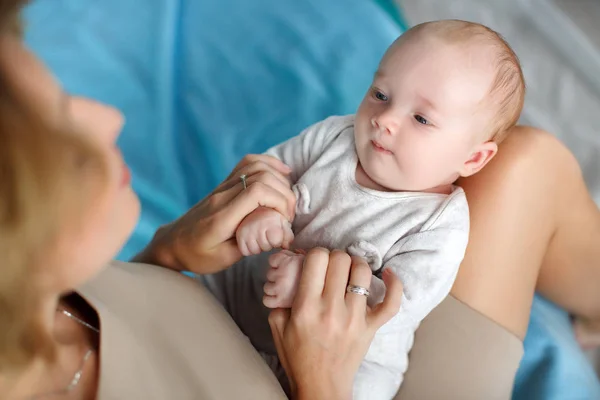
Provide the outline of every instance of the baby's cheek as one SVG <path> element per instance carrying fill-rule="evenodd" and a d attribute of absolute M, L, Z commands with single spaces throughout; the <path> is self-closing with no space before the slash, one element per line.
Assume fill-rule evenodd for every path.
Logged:
<path fill-rule="evenodd" d="M 406 190 L 412 190 L 416 187 L 420 186 L 422 181 L 428 179 L 428 176 L 431 171 L 431 159 L 427 159 L 427 157 L 410 152 L 403 151 L 401 154 L 395 154 L 395 162 L 391 164 L 387 170 L 389 175 L 393 175 L 394 179 L 398 181 L 402 188 Z"/>

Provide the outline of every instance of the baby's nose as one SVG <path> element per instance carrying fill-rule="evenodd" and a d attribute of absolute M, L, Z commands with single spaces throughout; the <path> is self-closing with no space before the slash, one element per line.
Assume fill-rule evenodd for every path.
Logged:
<path fill-rule="evenodd" d="M 382 132 L 386 134 L 391 134 L 396 131 L 395 125 L 390 121 L 387 121 L 383 119 L 373 118 L 371 121 L 373 127 Z"/>

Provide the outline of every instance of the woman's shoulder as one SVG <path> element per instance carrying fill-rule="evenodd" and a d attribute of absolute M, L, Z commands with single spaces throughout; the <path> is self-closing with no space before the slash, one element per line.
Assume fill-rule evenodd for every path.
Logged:
<path fill-rule="evenodd" d="M 101 359 L 98 398 L 136 398 L 155 399 L 174 398 L 189 399 L 202 397 L 207 399 L 240 398 L 267 398 L 285 398 L 277 381 L 266 365 L 228 315 L 210 294 L 198 281 L 173 271 L 150 265 L 114 261 L 96 277 L 78 291 L 98 312 L 101 326 Z"/>

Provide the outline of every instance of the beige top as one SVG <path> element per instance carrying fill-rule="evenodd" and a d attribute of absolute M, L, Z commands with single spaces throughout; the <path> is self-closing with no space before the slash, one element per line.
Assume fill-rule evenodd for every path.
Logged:
<path fill-rule="evenodd" d="M 100 366 L 98 400 L 129 399 L 171 399 L 175 400 L 196 399 L 280 399 L 286 398 L 273 374 L 229 316 L 204 288 L 195 281 L 176 272 L 149 265 L 113 262 L 96 277 L 78 291 L 98 312 L 101 325 L 100 352 Z"/>
<path fill-rule="evenodd" d="M 98 311 L 101 326 L 98 400 L 159 400 L 216 399 L 220 400 L 255 399 L 265 400 L 286 398 L 273 374 L 233 321 L 207 290 L 196 281 L 176 272 L 150 265 L 113 262 L 78 292 Z M 410 358 L 410 366 L 396 400 L 510 400 L 513 382 L 523 351 L 522 342 L 497 324 L 449 295 L 423 322 L 416 335 Z"/>

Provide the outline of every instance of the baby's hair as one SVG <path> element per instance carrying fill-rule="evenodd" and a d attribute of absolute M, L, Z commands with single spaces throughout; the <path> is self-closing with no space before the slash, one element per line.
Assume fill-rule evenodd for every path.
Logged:
<path fill-rule="evenodd" d="M 488 138 L 498 143 L 502 141 L 516 124 L 520 116 L 523 107 L 526 87 L 522 71 L 518 57 L 503 37 L 493 30 L 481 24 L 458 20 L 444 20 L 440 21 L 427 22 L 417 25 L 409 30 L 399 38 L 398 43 L 424 35 L 431 36 L 452 44 L 467 44 L 479 42 L 491 47 L 495 55 L 494 59 L 496 74 L 490 90 L 490 97 L 496 112 L 490 127 Z"/>

